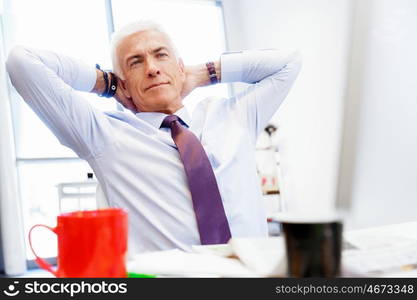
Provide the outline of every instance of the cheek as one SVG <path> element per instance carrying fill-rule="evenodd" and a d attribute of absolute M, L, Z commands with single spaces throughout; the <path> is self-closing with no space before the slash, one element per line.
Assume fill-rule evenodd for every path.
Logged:
<path fill-rule="evenodd" d="M 130 80 L 129 79 L 129 84 L 128 88 L 131 93 L 134 94 L 141 94 L 141 88 L 140 90 L 141 82 L 138 77 L 132 76 Z"/>
<path fill-rule="evenodd" d="M 185 83 L 186 79 L 185 73 L 183 71 L 182 73 L 180 69 L 179 72 L 178 79 L 181 85 L 183 85 Z"/>
<path fill-rule="evenodd" d="M 177 73 L 175 75 L 175 86 L 178 88 L 176 89 L 181 89 L 182 87 L 185 82 L 185 75 L 179 71 L 177 71 Z"/>

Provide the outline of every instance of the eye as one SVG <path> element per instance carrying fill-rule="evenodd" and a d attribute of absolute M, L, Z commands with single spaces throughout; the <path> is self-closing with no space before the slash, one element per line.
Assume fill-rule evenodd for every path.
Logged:
<path fill-rule="evenodd" d="M 132 67 L 140 62 L 139 60 L 135 60 L 130 63 L 130 67 Z"/>
<path fill-rule="evenodd" d="M 168 54 L 163 52 L 159 52 L 158 54 L 157 52 L 157 57 L 162 58 L 163 57 L 167 57 L 168 55 Z"/>

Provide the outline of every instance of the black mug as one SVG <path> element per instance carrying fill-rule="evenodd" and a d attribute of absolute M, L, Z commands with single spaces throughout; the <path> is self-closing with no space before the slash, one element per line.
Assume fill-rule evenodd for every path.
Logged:
<path fill-rule="evenodd" d="M 342 241 L 342 221 L 306 222 L 295 222 L 285 221 L 281 223 L 285 238 L 288 276 L 300 278 L 309 277 L 340 277 Z"/>

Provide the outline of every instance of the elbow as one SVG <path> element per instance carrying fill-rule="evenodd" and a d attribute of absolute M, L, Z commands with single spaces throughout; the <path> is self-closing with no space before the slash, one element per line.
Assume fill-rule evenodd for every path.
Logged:
<path fill-rule="evenodd" d="M 28 53 L 26 48 L 23 46 L 16 46 L 12 48 L 12 49 L 9 53 L 8 57 L 6 61 L 6 69 L 9 74 L 11 79 L 15 78 L 19 74 L 21 74 L 25 67 L 25 62 Z"/>

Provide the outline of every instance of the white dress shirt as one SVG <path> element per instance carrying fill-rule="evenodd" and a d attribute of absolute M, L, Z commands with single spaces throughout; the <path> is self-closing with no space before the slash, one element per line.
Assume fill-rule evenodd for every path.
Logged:
<path fill-rule="evenodd" d="M 190 246 L 200 244 L 198 229 L 184 169 L 177 150 L 168 128 L 159 128 L 166 114 L 155 112 L 143 112 L 135 114 L 128 111 L 103 112 L 91 106 L 76 90 L 91 91 L 97 81 L 95 67 L 87 65 L 80 61 L 55 53 L 18 46 L 12 50 L 7 61 L 7 69 L 13 84 L 23 98 L 63 144 L 74 150 L 80 158 L 85 159 L 93 169 L 111 206 L 126 208 L 129 215 L 129 253 L 178 248 L 190 251 Z M 301 62 L 298 54 L 285 55 L 276 50 L 258 50 L 222 54 L 221 59 L 221 82 L 241 82 L 252 83 L 246 91 L 229 99 L 209 98 L 198 103 L 191 117 L 185 106 L 175 113 L 200 140 L 207 154 L 215 174 L 233 237 L 261 237 L 267 235 L 266 215 L 255 160 L 255 146 L 257 137 L 280 106 L 300 70 Z"/>

